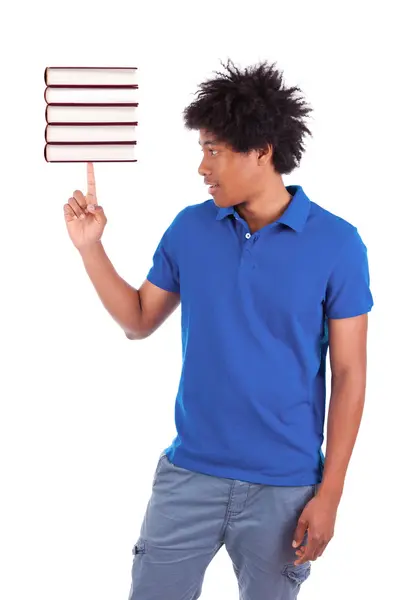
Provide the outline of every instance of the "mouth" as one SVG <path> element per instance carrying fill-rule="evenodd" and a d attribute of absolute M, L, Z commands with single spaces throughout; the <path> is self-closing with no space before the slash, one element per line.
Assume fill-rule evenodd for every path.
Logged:
<path fill-rule="evenodd" d="M 210 195 L 214 195 L 216 191 L 219 187 L 219 185 L 217 184 L 210 184 L 208 188 L 208 192 Z"/>

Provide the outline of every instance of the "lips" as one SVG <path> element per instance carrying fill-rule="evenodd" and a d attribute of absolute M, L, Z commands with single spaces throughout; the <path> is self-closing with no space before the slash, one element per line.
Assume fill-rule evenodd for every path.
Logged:
<path fill-rule="evenodd" d="M 220 185 L 216 183 L 206 179 L 204 182 L 205 184 L 209 186 L 208 191 L 208 192 L 210 195 L 214 195 L 216 191 L 216 190 L 219 186 Z"/>

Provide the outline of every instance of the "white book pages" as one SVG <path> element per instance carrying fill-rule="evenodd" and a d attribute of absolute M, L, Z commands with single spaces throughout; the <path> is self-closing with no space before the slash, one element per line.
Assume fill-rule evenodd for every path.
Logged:
<path fill-rule="evenodd" d="M 48 67 L 46 71 L 47 77 L 47 85 L 114 85 L 137 85 L 137 69 L 131 68 L 76 68 L 72 67 L 66 68 Z"/>
<path fill-rule="evenodd" d="M 104 161 L 109 161 L 136 160 L 136 145 L 132 144 L 120 145 L 116 144 L 104 145 L 57 145 L 47 144 L 45 150 L 45 155 L 48 162 L 66 162 L 70 161 L 81 162 Z"/>
<path fill-rule="evenodd" d="M 48 123 L 106 123 L 104 122 L 116 123 L 137 122 L 137 107 L 127 106 L 118 106 L 106 107 L 92 106 L 88 107 L 60 106 L 49 105 L 47 108 L 47 119 Z"/>
<path fill-rule="evenodd" d="M 67 126 L 47 125 L 47 142 L 108 142 L 113 141 L 117 142 L 126 141 L 136 141 L 136 127 L 127 125 L 118 126 L 114 125 L 104 126 L 99 125 L 81 126 Z"/>
<path fill-rule="evenodd" d="M 139 99 L 139 90 L 136 88 L 46 88 L 45 97 L 47 103 L 58 103 L 62 104 L 75 103 L 90 103 L 94 104 L 99 103 L 136 103 Z"/>

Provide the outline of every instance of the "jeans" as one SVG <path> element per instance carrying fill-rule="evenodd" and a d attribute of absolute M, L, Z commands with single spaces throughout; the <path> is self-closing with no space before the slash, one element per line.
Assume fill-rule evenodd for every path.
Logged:
<path fill-rule="evenodd" d="M 132 579 L 129 600 L 196 600 L 200 597 L 205 570 L 223 545 L 230 556 L 238 583 L 240 600 L 292 600 L 297 598 L 300 587 L 310 574 L 310 564 L 295 566 L 296 557 L 292 542 L 298 519 L 304 507 L 316 493 L 316 485 L 293 487 L 270 486 L 211 476 L 187 470 L 171 463 L 164 452 L 160 457 L 154 476 L 152 491 L 138 538 L 133 549 Z"/>

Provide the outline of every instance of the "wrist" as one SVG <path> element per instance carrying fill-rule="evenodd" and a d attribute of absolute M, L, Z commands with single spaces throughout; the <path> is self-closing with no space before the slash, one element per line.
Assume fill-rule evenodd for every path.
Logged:
<path fill-rule="evenodd" d="M 99 240 L 78 248 L 77 249 L 83 260 L 96 254 L 103 249 L 101 241 Z"/>
<path fill-rule="evenodd" d="M 342 496 L 343 490 L 343 483 L 325 481 L 323 480 L 321 484 L 319 484 L 317 492 L 317 497 L 333 505 L 338 506 L 340 502 Z"/>

